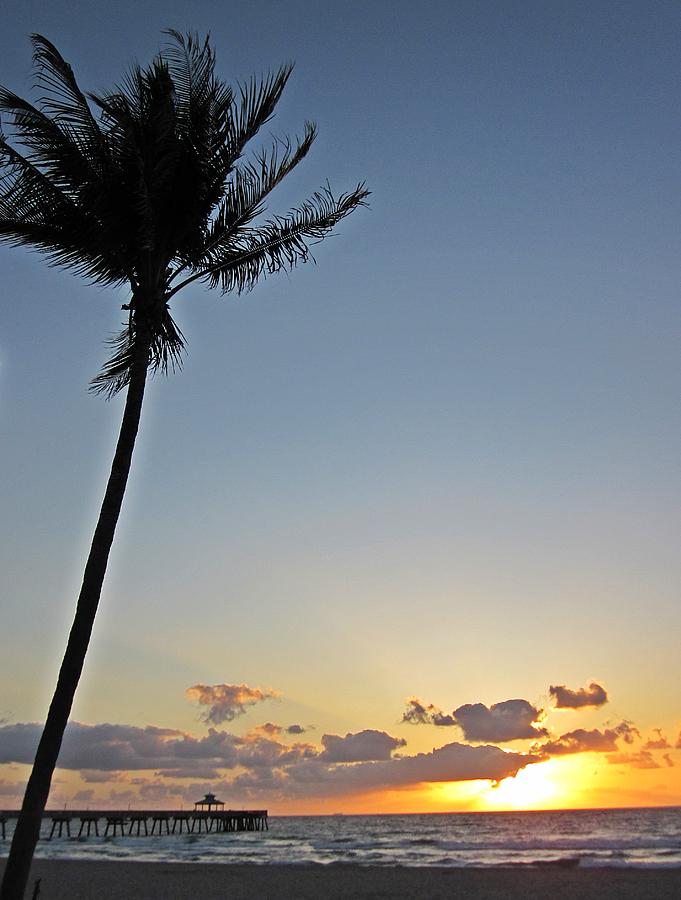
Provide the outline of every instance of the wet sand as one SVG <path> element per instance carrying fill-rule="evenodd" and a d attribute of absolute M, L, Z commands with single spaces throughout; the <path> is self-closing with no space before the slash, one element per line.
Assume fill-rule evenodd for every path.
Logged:
<path fill-rule="evenodd" d="M 587 869 L 556 867 L 533 869 L 527 867 L 487 869 L 364 867 L 349 864 L 321 865 L 254 865 L 70 861 L 66 860 L 35 860 L 26 897 L 31 898 L 36 877 L 41 879 L 40 900 L 175 900 L 181 898 L 204 900 L 313 900 L 353 900 L 357 898 L 396 900 L 407 898 L 474 900 L 604 900 L 678 900 L 681 896 L 681 868 L 659 870 Z M 4 860 L 0 860 L 0 870 L 4 869 Z"/>

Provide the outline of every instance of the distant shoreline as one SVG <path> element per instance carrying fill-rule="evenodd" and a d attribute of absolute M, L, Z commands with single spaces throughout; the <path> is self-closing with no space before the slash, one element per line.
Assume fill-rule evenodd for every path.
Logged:
<path fill-rule="evenodd" d="M 36 878 L 41 878 L 41 895 L 50 900 L 129 900 L 132 896 L 149 900 L 225 900 L 255 900 L 259 898 L 270 900 L 343 900 L 367 898 L 443 900 L 458 897 L 467 900 L 545 900 L 548 896 L 555 900 L 676 900 L 681 896 L 681 869 L 566 868 L 562 867 L 450 868 L 435 867 L 363 866 L 352 864 L 256 865 L 201 863 L 165 863 L 57 860 L 36 859 L 33 864 L 27 897 L 31 892 Z M 0 871 L 4 870 L 4 859 L 0 859 Z"/>

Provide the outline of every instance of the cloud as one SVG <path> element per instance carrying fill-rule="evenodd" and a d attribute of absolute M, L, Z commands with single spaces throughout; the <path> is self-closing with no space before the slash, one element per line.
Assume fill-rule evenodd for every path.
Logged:
<path fill-rule="evenodd" d="M 532 752 L 538 753 L 542 752 L 551 756 L 564 755 L 587 752 L 612 753 L 618 751 L 617 740 L 621 736 L 627 743 L 631 743 L 633 733 L 638 733 L 629 722 L 623 722 L 614 728 L 602 731 L 595 729 L 590 730 L 578 729 L 567 733 L 554 740 L 541 744 L 532 745 Z"/>
<path fill-rule="evenodd" d="M 428 724 L 430 720 L 429 708 L 417 697 L 412 697 L 407 700 L 407 709 L 404 713 L 402 719 L 403 723 L 416 724 Z"/>
<path fill-rule="evenodd" d="M 665 753 L 662 758 L 664 759 L 667 766 L 668 767 L 674 767 L 675 765 L 674 761 L 669 753 Z"/>
<path fill-rule="evenodd" d="M 434 709 L 431 715 L 432 724 L 439 727 L 448 727 L 457 725 L 456 721 L 452 715 L 446 714 L 440 710 Z"/>
<path fill-rule="evenodd" d="M 334 763 L 322 761 L 321 757 L 302 759 L 284 769 L 257 769 L 236 776 L 233 780 L 210 784 L 196 784 L 181 788 L 183 799 L 190 800 L 209 790 L 238 796 L 245 802 L 269 802 L 292 799 L 346 796 L 386 788 L 406 788 L 430 782 L 481 780 L 496 782 L 516 774 L 520 769 L 543 760 L 544 756 L 506 752 L 497 747 L 486 745 L 475 747 L 459 743 L 451 743 L 430 752 L 381 760 L 349 763 Z"/>
<path fill-rule="evenodd" d="M 423 783 L 479 779 L 498 781 L 541 759 L 541 755 L 508 753 L 495 746 L 475 746 L 454 743 L 412 756 L 393 754 L 406 743 L 382 731 L 368 729 L 354 734 L 323 736 L 321 748 L 305 743 L 286 744 L 257 730 L 241 737 L 212 728 L 200 739 L 174 729 L 124 725 L 68 723 L 58 767 L 84 772 L 93 784 L 97 801 L 119 808 L 134 802 L 166 804 L 183 800 L 192 801 L 208 791 L 224 794 L 241 804 L 255 800 L 268 803 L 280 798 L 342 796 L 392 786 L 399 788 Z M 0 725 L 0 763 L 31 762 L 43 727 L 37 724 Z M 102 783 L 121 781 L 121 772 L 126 772 L 124 791 L 109 783 L 109 795 L 101 794 Z M 0 794 L 14 795 L 14 786 L 0 784 Z M 72 799 L 59 795 L 60 803 Z"/>
<path fill-rule="evenodd" d="M 543 716 L 543 711 L 531 705 L 528 701 L 521 699 L 511 699 L 493 705 L 489 708 L 482 703 L 466 704 L 454 710 L 453 716 L 457 724 L 462 728 L 466 740 L 474 742 L 490 741 L 495 742 L 504 742 L 522 739 L 543 737 L 549 734 L 546 728 L 536 726 L 537 721 Z"/>
<path fill-rule="evenodd" d="M 453 726 L 457 724 L 452 716 L 444 713 L 442 710 L 432 704 L 426 705 L 417 697 L 412 697 L 407 700 L 407 708 L 402 717 L 402 722 L 410 724 L 432 724 L 442 727 Z"/>
<path fill-rule="evenodd" d="M 645 743 L 643 749 L 648 750 L 667 749 L 671 747 L 671 746 L 661 729 L 657 728 L 652 729 L 658 737 L 648 739 Z"/>
<path fill-rule="evenodd" d="M 174 795 L 173 787 L 163 783 L 155 781 L 143 784 L 139 788 L 139 794 L 142 800 L 149 802 L 164 802 Z"/>
<path fill-rule="evenodd" d="M 185 689 L 186 696 L 191 700 L 197 701 L 200 706 L 208 706 L 207 710 L 203 713 L 202 718 L 206 723 L 217 725 L 233 720 L 246 712 L 247 707 L 280 695 L 271 689 L 252 688 L 245 684 L 236 685 L 228 684 L 205 685 L 200 683 Z"/>
<path fill-rule="evenodd" d="M 0 797 L 20 797 L 23 795 L 25 788 L 25 783 L 9 782 L 3 779 L 0 779 Z"/>
<path fill-rule="evenodd" d="M 260 732 L 266 735 L 271 736 L 279 735 L 283 730 L 281 726 L 275 724 L 270 722 L 266 722 L 256 727 L 255 731 Z"/>
<path fill-rule="evenodd" d="M 290 746 L 262 735 L 256 732 L 252 732 L 239 741 L 240 745 L 237 754 L 237 765 L 248 769 L 285 767 L 303 758 L 309 758 L 318 756 L 318 751 L 312 744 L 296 743 Z"/>
<path fill-rule="evenodd" d="M 591 682 L 586 688 L 580 688 L 576 690 L 569 689 L 564 685 L 553 685 L 549 687 L 549 693 L 556 701 L 556 708 L 567 709 L 576 709 L 586 707 L 598 707 L 604 705 L 608 700 L 608 696 L 606 691 L 602 686 L 595 682 Z"/>
<path fill-rule="evenodd" d="M 628 744 L 632 744 L 636 739 L 640 739 L 641 736 L 639 730 L 630 722 L 625 720 L 615 727 L 615 730 L 620 737 Z"/>
<path fill-rule="evenodd" d="M 625 764 L 638 769 L 657 769 L 661 767 L 650 752 L 644 749 L 634 753 L 615 753 L 608 756 L 608 761 L 613 764 Z"/>
<path fill-rule="evenodd" d="M 154 774 L 158 777 L 172 779 L 202 778 L 209 780 L 217 780 L 221 778 L 220 774 L 217 770 L 205 769 L 202 770 L 201 767 L 189 767 L 187 768 L 175 768 L 160 770 Z"/>
<path fill-rule="evenodd" d="M 102 771 L 94 769 L 82 769 L 80 772 L 81 778 L 87 783 L 110 783 L 110 782 L 123 780 L 123 774 L 115 771 Z"/>
<path fill-rule="evenodd" d="M 618 735 L 613 731 L 609 730 L 602 732 L 597 729 L 589 730 L 577 729 L 561 736 L 557 739 L 540 745 L 534 745 L 533 750 L 551 755 L 562 755 L 586 752 L 615 752 L 617 748 L 616 740 Z"/>
<path fill-rule="evenodd" d="M 134 790 L 129 789 L 124 791 L 110 790 L 108 797 L 108 801 L 112 808 L 121 807 L 127 804 L 129 805 L 134 802 L 140 799 Z"/>
<path fill-rule="evenodd" d="M 299 735 L 305 733 L 312 728 L 309 726 L 306 728 L 298 724 L 291 724 L 286 729 L 286 733 L 292 735 Z"/>
<path fill-rule="evenodd" d="M 93 725 L 71 722 L 67 727 L 58 760 L 59 768 L 78 770 L 93 770 L 88 775 L 90 781 L 95 777 L 92 772 L 112 772 L 124 770 L 157 769 L 172 767 L 192 761 L 204 768 L 234 768 L 238 763 L 238 752 L 243 739 L 211 728 L 205 737 L 197 738 L 175 729 L 106 724 Z M 32 763 L 42 729 L 41 725 L 34 723 L 0 726 L 0 763 L 14 762 L 28 764 Z"/>
<path fill-rule="evenodd" d="M 393 751 L 406 745 L 406 741 L 389 735 L 385 732 L 374 730 L 365 730 L 355 734 L 349 733 L 342 737 L 338 735 L 326 734 L 322 735 L 322 744 L 325 750 L 320 754 L 319 759 L 328 762 L 354 762 L 387 760 L 391 758 Z"/>
<path fill-rule="evenodd" d="M 496 782 L 513 775 L 526 766 L 541 761 L 544 757 L 528 754 L 508 753 L 495 746 L 472 746 L 459 743 L 451 743 L 430 752 L 371 762 L 359 762 L 352 765 L 324 764 L 320 758 L 300 763 L 291 767 L 284 773 L 269 773 L 265 782 L 252 775 L 237 776 L 232 788 L 254 798 L 273 797 L 277 798 L 338 796 L 382 789 L 406 787 L 432 782 L 487 780 Z"/>
<path fill-rule="evenodd" d="M 87 783 L 108 782 L 118 779 L 120 771 L 156 770 L 164 777 L 209 778 L 218 769 L 224 769 L 284 766 L 303 758 L 318 755 L 318 750 L 310 744 L 296 743 L 290 746 L 273 739 L 257 730 L 242 737 L 211 728 L 205 737 L 197 738 L 181 731 L 150 726 L 143 728 L 126 725 L 88 725 L 71 722 L 67 727 L 57 767 L 80 771 Z M 0 764 L 14 762 L 31 764 L 42 728 L 39 724 L 0 725 Z"/>

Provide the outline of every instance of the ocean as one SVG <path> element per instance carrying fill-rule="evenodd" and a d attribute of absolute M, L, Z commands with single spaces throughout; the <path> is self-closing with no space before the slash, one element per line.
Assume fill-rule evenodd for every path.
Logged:
<path fill-rule="evenodd" d="M 325 864 L 346 862 L 370 865 L 439 866 L 455 867 L 524 865 L 528 866 L 655 867 L 681 867 L 681 807 L 670 808 L 484 813 L 271 817 L 267 832 L 79 839 L 74 837 L 39 841 L 37 857 L 58 858 L 170 862 Z M 10 832 L 5 841 L 0 841 L 0 856 L 8 853 Z M 44 823 L 44 833 L 49 833 L 49 824 Z"/>

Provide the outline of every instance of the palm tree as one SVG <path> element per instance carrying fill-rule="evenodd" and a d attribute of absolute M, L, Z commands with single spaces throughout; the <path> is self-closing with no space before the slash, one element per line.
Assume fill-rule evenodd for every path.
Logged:
<path fill-rule="evenodd" d="M 322 239 L 346 216 L 365 202 L 368 192 L 361 183 L 352 192 L 335 197 L 327 186 L 285 215 L 262 219 L 267 196 L 305 158 L 317 134 L 314 124 L 306 123 L 300 140 L 275 139 L 270 147 L 243 160 L 245 148 L 271 116 L 291 74 L 291 65 L 233 88 L 215 74 L 215 54 L 205 38 L 168 31 L 168 43 L 145 69 L 136 64 L 110 93 L 83 94 L 69 65 L 47 38 L 32 36 L 39 97 L 35 105 L 0 87 L 0 112 L 13 129 L 13 143 L 0 131 L 0 241 L 44 251 L 51 264 L 66 267 L 101 285 L 130 285 L 127 322 L 114 341 L 113 352 L 90 388 L 109 397 L 127 388 L 123 418 L 108 483 L 87 562 L 72 628 L 13 838 L 0 896 L 4 900 L 18 900 L 23 897 L 56 762 L 89 642 L 131 462 L 148 372 L 175 370 L 181 364 L 185 341 L 171 314 L 169 301 L 195 280 L 226 292 L 250 290 L 261 277 L 309 260 L 311 243 Z"/>

